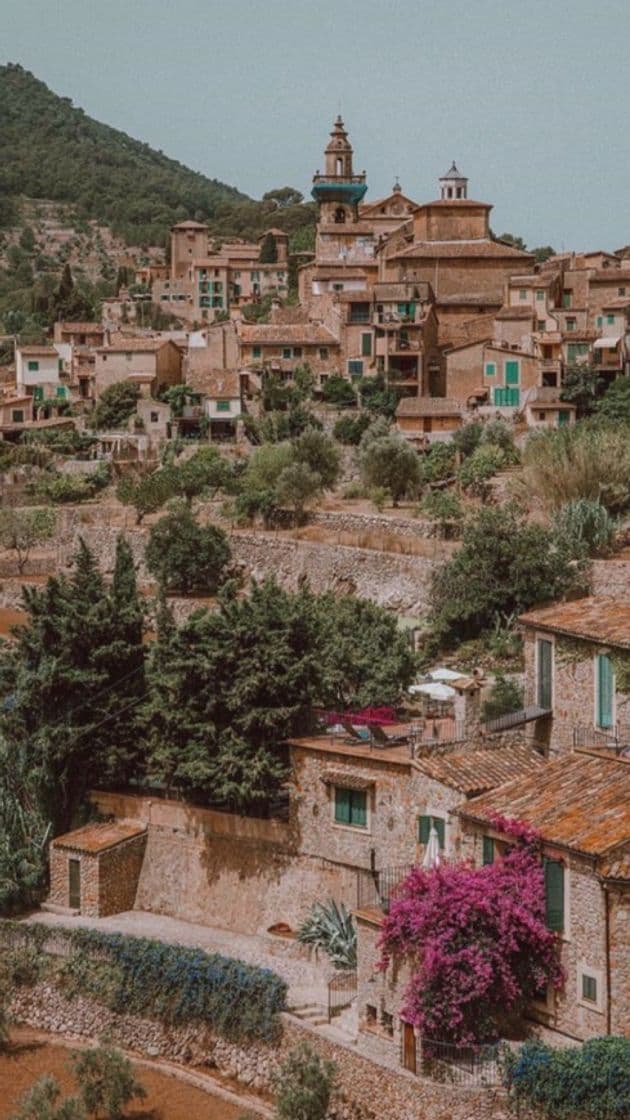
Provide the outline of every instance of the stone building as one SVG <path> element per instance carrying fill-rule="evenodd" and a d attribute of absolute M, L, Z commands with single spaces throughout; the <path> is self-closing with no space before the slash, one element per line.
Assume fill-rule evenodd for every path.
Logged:
<path fill-rule="evenodd" d="M 241 322 L 237 326 L 240 349 L 240 367 L 252 370 L 263 370 L 278 374 L 285 380 L 290 380 L 297 366 L 308 365 L 320 384 L 330 372 L 338 368 L 340 341 L 326 326 L 318 322 L 290 323 L 275 322 L 263 324 L 252 324 Z"/>
<path fill-rule="evenodd" d="M 630 745 L 630 601 L 600 597 L 589 597 L 526 612 L 520 619 L 524 637 L 526 700 L 548 714 L 535 721 L 533 734 L 538 742 L 545 743 L 550 754 L 566 753 L 576 746 L 609 746 L 623 748 Z"/>
<path fill-rule="evenodd" d="M 461 806 L 462 853 L 477 864 L 490 861 L 509 839 L 495 828 L 496 815 L 527 822 L 542 836 L 548 926 L 557 931 L 566 979 L 562 992 L 549 991 L 529 1007 L 528 1015 L 548 1031 L 582 1040 L 605 1034 L 628 1035 L 630 1023 L 630 759 L 616 756 L 614 752 L 577 750 L 573 755 L 550 761 L 544 770 L 516 779 Z"/>
<path fill-rule="evenodd" d="M 452 439 L 454 433 L 462 427 L 465 419 L 463 406 L 460 401 L 441 397 L 405 397 L 400 400 L 396 410 L 396 428 L 405 438 L 420 445 L 438 441 L 442 442 Z"/>
<path fill-rule="evenodd" d="M 133 909 L 146 845 L 146 830 L 144 825 L 130 822 L 92 824 L 55 838 L 50 847 L 50 890 L 48 905 L 92 917 L 105 917 L 116 913 Z"/>
<path fill-rule="evenodd" d="M 137 384 L 143 396 L 156 396 L 163 390 L 182 382 L 182 349 L 173 341 L 156 338 L 119 336 L 110 336 L 109 344 L 95 349 L 93 398 L 97 400 L 105 389 L 122 381 L 128 381 Z"/>

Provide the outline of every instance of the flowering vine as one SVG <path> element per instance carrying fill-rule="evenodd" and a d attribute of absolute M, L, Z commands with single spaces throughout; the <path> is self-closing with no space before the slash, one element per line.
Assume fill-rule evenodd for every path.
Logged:
<path fill-rule="evenodd" d="M 539 834 L 526 823 L 496 816 L 493 820 L 494 827 L 515 841 L 504 856 L 478 869 L 465 863 L 439 866 L 433 869 L 415 868 L 397 891 L 383 925 L 380 941 L 382 953 L 380 967 L 385 970 L 392 958 L 409 960 L 413 974 L 405 993 L 401 1016 L 419 1029 L 424 1037 L 465 1044 L 493 1040 L 500 1034 L 502 1020 L 550 985 L 560 989 L 564 979 L 558 956 L 556 935 L 545 924 L 545 896 Z"/>

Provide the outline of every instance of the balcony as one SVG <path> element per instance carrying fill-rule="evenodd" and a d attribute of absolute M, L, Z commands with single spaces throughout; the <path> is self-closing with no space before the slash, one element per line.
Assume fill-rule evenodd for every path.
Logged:
<path fill-rule="evenodd" d="M 613 725 L 609 728 L 597 728 L 591 725 L 576 724 L 573 729 L 573 745 L 577 748 L 595 748 L 612 750 L 616 753 L 621 753 L 630 747 L 630 722 L 625 722 Z"/>
<path fill-rule="evenodd" d="M 413 316 L 390 311 L 378 311 L 373 313 L 372 325 L 381 327 L 387 330 L 396 330 L 403 324 L 411 324 L 417 321 Z"/>
<path fill-rule="evenodd" d="M 360 870 L 357 874 L 357 909 L 376 909 L 384 914 L 388 914 L 391 901 L 400 886 L 414 869 L 415 865 L 409 864 L 385 868 L 379 871 Z"/>

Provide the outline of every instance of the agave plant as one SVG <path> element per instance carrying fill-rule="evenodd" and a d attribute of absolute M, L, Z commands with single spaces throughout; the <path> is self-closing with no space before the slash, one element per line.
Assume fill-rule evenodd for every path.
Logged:
<path fill-rule="evenodd" d="M 326 904 L 316 903 L 298 931 L 297 936 L 299 941 L 322 949 L 330 958 L 335 967 L 341 969 L 355 969 L 357 964 L 356 949 L 356 931 L 352 917 L 343 904 L 338 905 L 333 899 Z"/>

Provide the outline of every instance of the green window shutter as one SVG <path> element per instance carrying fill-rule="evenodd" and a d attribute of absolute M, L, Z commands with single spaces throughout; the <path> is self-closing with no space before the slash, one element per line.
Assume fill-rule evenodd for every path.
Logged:
<path fill-rule="evenodd" d="M 228 400 L 221 400 L 216 402 L 217 412 L 231 412 L 231 402 Z"/>
<path fill-rule="evenodd" d="M 370 333 L 363 333 L 361 336 L 361 352 L 363 356 L 371 356 L 372 350 L 372 337 Z"/>
<path fill-rule="evenodd" d="M 536 293 L 536 300 L 540 301 L 544 300 L 544 294 L 545 296 L 544 290 L 537 290 Z"/>
<path fill-rule="evenodd" d="M 505 366 L 505 382 L 507 386 L 519 385 L 519 361 L 506 361 Z"/>
<path fill-rule="evenodd" d="M 500 407 L 504 406 L 505 402 L 505 390 L 500 387 L 495 387 L 493 391 L 493 402 L 495 406 Z"/>
<path fill-rule="evenodd" d="M 350 814 L 350 823 L 358 827 L 366 827 L 367 823 L 367 795 L 365 791 L 352 790 L 351 793 L 350 805 L 351 809 Z"/>
<path fill-rule="evenodd" d="M 569 363 L 574 362 L 577 356 L 578 350 L 577 344 L 573 343 L 574 344 L 568 344 L 568 359 Z"/>
<path fill-rule="evenodd" d="M 488 865 L 494 863 L 494 841 L 491 836 L 483 835 L 482 840 L 482 859 L 483 865 Z"/>
<path fill-rule="evenodd" d="M 609 325 L 613 325 L 615 321 L 615 317 L 614 314 L 608 314 L 606 317 L 608 326 Z"/>
<path fill-rule="evenodd" d="M 597 658 L 597 723 L 600 728 L 611 728 L 613 723 L 614 675 L 613 667 L 609 657 L 601 653 Z"/>
<path fill-rule="evenodd" d="M 418 835 L 419 843 L 425 845 L 428 843 L 431 825 L 431 817 L 423 815 L 418 818 Z"/>
<path fill-rule="evenodd" d="M 520 390 L 517 388 L 509 388 L 506 390 L 507 398 L 506 404 L 512 407 L 519 407 L 520 403 Z"/>
<path fill-rule="evenodd" d="M 489 377 L 496 375 L 496 364 L 493 362 L 487 362 L 485 366 L 485 375 Z"/>
<path fill-rule="evenodd" d="M 549 710 L 552 706 L 552 642 L 540 638 L 537 643 L 537 702 L 539 707 Z"/>
<path fill-rule="evenodd" d="M 30 360 L 27 364 L 28 371 L 35 372 L 39 371 L 39 362 L 35 360 Z"/>
<path fill-rule="evenodd" d="M 438 817 L 432 817 L 432 825 L 436 830 L 438 837 L 440 850 L 443 850 L 445 846 L 445 819 Z"/>
<path fill-rule="evenodd" d="M 549 929 L 562 933 L 564 929 L 564 867 L 561 862 L 550 859 L 544 859 L 544 873 L 546 908 L 546 922 Z"/>
<path fill-rule="evenodd" d="M 335 789 L 335 822 L 345 824 L 350 824 L 351 803 L 350 796 L 352 792 L 348 789 L 337 787 Z"/>
<path fill-rule="evenodd" d="M 260 358 L 261 356 L 261 347 L 259 346 L 254 346 L 252 351 L 254 359 L 255 358 Z"/>
<path fill-rule="evenodd" d="M 568 410 L 564 409 L 560 409 L 557 414 L 558 422 L 558 426 L 565 426 L 569 425 L 570 413 Z"/>
<path fill-rule="evenodd" d="M 603 326 L 603 315 L 602 317 L 601 315 L 597 317 L 597 326 L 599 327 Z"/>

